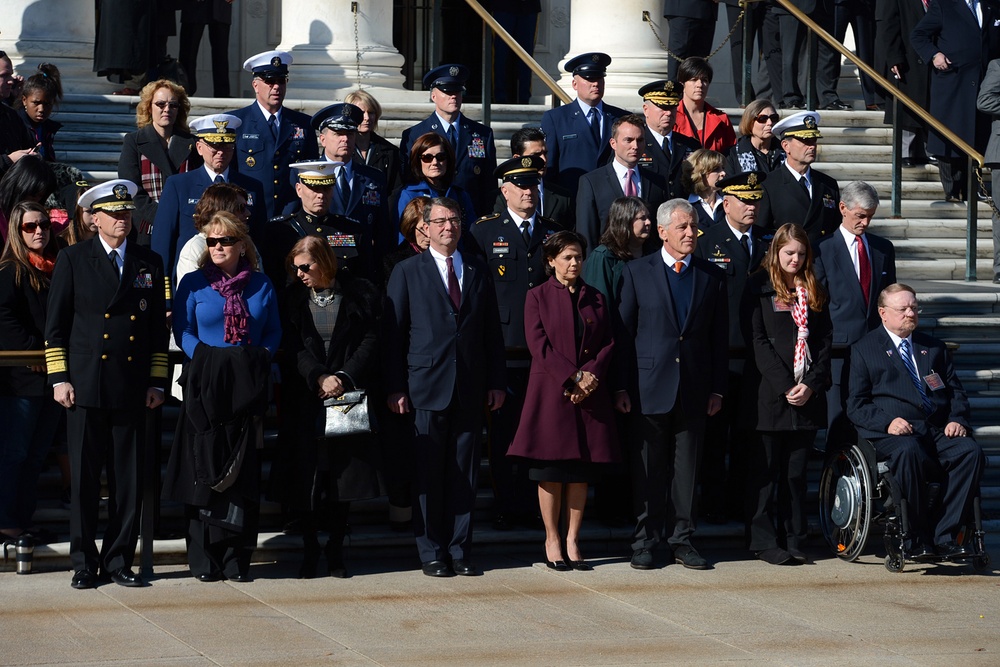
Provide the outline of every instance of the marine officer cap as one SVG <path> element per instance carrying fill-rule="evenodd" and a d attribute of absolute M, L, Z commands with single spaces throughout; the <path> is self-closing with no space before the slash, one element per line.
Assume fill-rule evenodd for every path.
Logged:
<path fill-rule="evenodd" d="M 77 203 L 84 210 L 115 212 L 136 209 L 133 199 L 138 189 L 137 184 L 125 179 L 114 179 L 91 188 L 84 192 L 80 197 Z"/>
<path fill-rule="evenodd" d="M 781 120 L 772 127 L 772 133 L 781 140 L 791 137 L 803 139 L 823 137 L 819 131 L 820 115 L 817 111 L 808 110 L 793 114 Z"/>
<path fill-rule="evenodd" d="M 347 103 L 336 103 L 322 109 L 312 116 L 311 123 L 313 130 L 318 132 L 324 129 L 331 129 L 337 131 L 356 131 L 359 125 L 363 122 L 364 112 L 357 106 Z"/>
<path fill-rule="evenodd" d="M 192 133 L 197 137 L 209 143 L 232 143 L 236 141 L 236 129 L 240 127 L 242 123 L 241 119 L 231 114 L 211 114 L 194 120 L 189 124 Z"/>
<path fill-rule="evenodd" d="M 734 175 L 721 180 L 716 185 L 724 195 L 731 195 L 743 201 L 754 201 L 759 200 L 763 197 L 762 183 L 768 175 L 761 171 L 751 171 Z"/>
<path fill-rule="evenodd" d="M 669 80 L 656 80 L 645 85 L 638 90 L 638 94 L 642 97 L 644 101 L 648 101 L 657 106 L 663 108 L 674 107 L 678 106 L 682 97 L 683 85 L 677 81 Z"/>
<path fill-rule="evenodd" d="M 298 170 L 298 180 L 303 184 L 309 186 L 331 186 L 335 184 L 335 171 L 338 166 L 343 166 L 344 163 L 337 161 L 309 161 L 290 164 L 291 168 Z"/>
<path fill-rule="evenodd" d="M 612 58 L 608 54 L 597 52 L 592 52 L 579 55 L 566 62 L 564 66 L 565 71 L 570 72 L 583 78 L 589 80 L 593 80 L 605 77 L 607 66 L 612 62 Z"/>
<path fill-rule="evenodd" d="M 436 88 L 446 93 L 461 92 L 465 92 L 465 84 L 470 75 L 470 71 L 468 67 L 460 64 L 446 64 L 433 69 L 427 72 L 424 76 L 422 81 L 425 88 L 429 89 Z"/>
<path fill-rule="evenodd" d="M 245 61 L 243 65 L 243 69 L 254 74 L 255 77 L 283 76 L 287 76 L 288 72 L 288 66 L 292 64 L 293 60 L 292 55 L 286 52 L 274 50 L 265 52 L 252 56 Z"/>
<path fill-rule="evenodd" d="M 506 160 L 497 167 L 494 173 L 494 177 L 523 188 L 539 184 L 540 178 L 539 171 L 545 167 L 545 162 L 539 155 L 517 157 Z"/>

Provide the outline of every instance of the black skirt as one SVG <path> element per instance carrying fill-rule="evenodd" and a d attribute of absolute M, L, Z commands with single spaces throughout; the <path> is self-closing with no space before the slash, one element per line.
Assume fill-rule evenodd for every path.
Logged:
<path fill-rule="evenodd" d="M 538 482 L 569 483 L 592 483 L 601 477 L 603 465 L 579 460 L 571 460 L 549 461 L 531 460 L 528 464 L 528 479 Z"/>

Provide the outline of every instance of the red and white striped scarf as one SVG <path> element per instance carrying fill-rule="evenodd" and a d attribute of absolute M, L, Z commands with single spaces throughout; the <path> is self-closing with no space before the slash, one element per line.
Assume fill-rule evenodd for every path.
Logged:
<path fill-rule="evenodd" d="M 795 347 L 793 371 L 796 384 L 801 382 L 811 361 L 810 353 L 807 343 L 809 333 L 808 326 L 808 303 L 806 289 L 802 286 L 796 286 L 796 299 L 792 308 L 792 317 L 797 329 L 797 335 Z"/>

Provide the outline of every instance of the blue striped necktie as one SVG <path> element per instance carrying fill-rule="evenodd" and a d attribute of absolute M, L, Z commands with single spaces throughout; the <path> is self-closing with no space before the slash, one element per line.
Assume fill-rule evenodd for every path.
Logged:
<path fill-rule="evenodd" d="M 922 406 L 924 411 L 929 414 L 932 410 L 931 402 L 923 387 L 923 383 L 918 374 L 911 353 L 910 344 L 907 339 L 903 339 L 899 346 L 899 352 L 902 360 L 911 378 L 911 380 L 921 396 Z"/>

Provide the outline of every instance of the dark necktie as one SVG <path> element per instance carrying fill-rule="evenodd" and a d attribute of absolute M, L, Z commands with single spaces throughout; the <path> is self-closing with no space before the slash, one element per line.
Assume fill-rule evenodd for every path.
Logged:
<path fill-rule="evenodd" d="M 740 239 L 740 244 L 742 248 L 746 254 L 748 258 L 751 256 L 751 252 L 749 242 L 749 234 L 744 234 Z"/>
<path fill-rule="evenodd" d="M 219 174 L 220 175 L 216 175 L 213 181 L 213 184 L 225 183 L 225 181 L 223 177 Z"/>
<path fill-rule="evenodd" d="M 601 148 L 601 131 L 600 122 L 596 108 L 592 107 L 588 114 L 591 132 L 599 148 Z"/>
<path fill-rule="evenodd" d="M 457 156 L 457 134 L 454 123 L 449 126 L 447 133 L 448 139 Z"/>
<path fill-rule="evenodd" d="M 910 342 L 904 338 L 899 345 L 899 353 L 904 364 L 911 378 L 911 380 L 921 396 L 922 407 L 925 412 L 930 414 L 932 406 L 930 401 L 926 393 L 923 388 L 923 384 L 918 374 L 911 355 Z"/>
<path fill-rule="evenodd" d="M 868 255 L 863 241 L 861 236 L 856 236 L 859 270 L 859 280 L 865 303 L 866 310 L 870 302 L 870 291 L 872 279 L 871 267 Z"/>
<path fill-rule="evenodd" d="M 120 279 L 121 276 L 119 268 L 118 259 L 118 251 L 114 249 L 109 252 L 109 259 L 116 276 Z"/>
<path fill-rule="evenodd" d="M 799 178 L 799 183 L 801 187 L 806 194 L 807 198 L 811 199 L 811 195 L 808 183 L 806 177 Z"/>
<path fill-rule="evenodd" d="M 447 271 L 448 289 L 450 299 L 454 307 L 456 312 L 460 309 L 461 299 L 461 290 L 454 267 L 453 258 L 450 256 L 446 258 Z"/>
<path fill-rule="evenodd" d="M 522 237 L 526 246 L 530 246 L 531 234 L 531 229 L 528 220 L 523 220 L 521 227 Z"/>
<path fill-rule="evenodd" d="M 268 125 L 272 136 L 276 141 L 277 137 L 277 120 L 275 114 L 271 114 L 268 119 Z"/>
<path fill-rule="evenodd" d="M 672 158 L 670 147 L 670 143 L 668 138 L 664 137 L 662 144 L 662 149 L 666 157 L 668 165 L 671 162 Z"/>
<path fill-rule="evenodd" d="M 336 187 L 341 209 L 339 213 L 346 215 L 348 210 L 348 206 L 350 193 L 350 187 L 346 177 L 346 168 L 340 166 L 338 174 Z"/>

